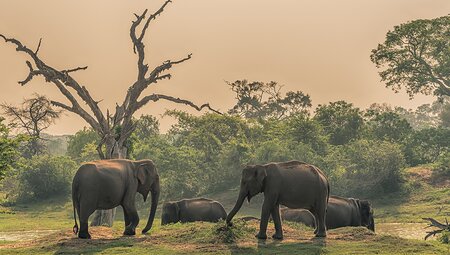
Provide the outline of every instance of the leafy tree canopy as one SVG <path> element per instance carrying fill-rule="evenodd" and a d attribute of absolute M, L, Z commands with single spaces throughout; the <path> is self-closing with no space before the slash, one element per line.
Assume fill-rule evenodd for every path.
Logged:
<path fill-rule="evenodd" d="M 23 137 L 18 137 L 16 138 L 10 137 L 9 130 L 6 125 L 3 124 L 4 118 L 0 117 L 0 181 L 10 169 L 11 170 L 16 158 L 19 154 L 18 149 L 21 141 L 23 141 Z"/>
<path fill-rule="evenodd" d="M 330 143 L 334 145 L 340 145 L 348 143 L 351 140 L 358 137 L 364 123 L 363 120 L 362 113 L 359 108 L 353 107 L 353 104 L 342 101 L 336 101 L 338 102 L 333 102 L 327 105 L 319 105 L 317 109 L 314 118 L 316 120 L 322 125 L 326 133 L 329 134 Z"/>
<path fill-rule="evenodd" d="M 438 18 L 426 20 L 417 20 L 405 23 L 394 27 L 394 30 L 388 32 L 384 43 L 379 44 L 377 48 L 372 50 L 371 59 L 376 66 L 381 69 L 380 74 L 383 82 L 386 82 L 386 87 L 389 87 L 398 92 L 403 86 L 411 98 L 418 93 L 428 94 L 432 93 L 439 97 L 446 96 L 450 96 L 450 15 Z"/>
<path fill-rule="evenodd" d="M 368 119 L 368 130 L 370 134 L 376 139 L 380 140 L 384 140 L 394 142 L 400 142 L 404 139 L 412 132 L 412 128 L 406 119 L 402 118 L 399 114 L 393 111 L 384 111 L 380 112 L 376 111 L 373 108 L 366 111 L 366 116 Z"/>
<path fill-rule="evenodd" d="M 238 115 L 246 118 L 261 119 L 268 119 L 272 118 L 277 119 L 282 119 L 294 113 L 304 112 L 307 113 L 309 108 L 312 106 L 310 96 L 300 91 L 289 91 L 283 96 L 281 93 L 282 86 L 276 82 L 272 81 L 268 83 L 260 82 L 249 82 L 246 80 L 238 80 L 232 83 L 228 82 L 227 83 L 235 94 L 237 102 L 236 105 L 227 113 Z"/>

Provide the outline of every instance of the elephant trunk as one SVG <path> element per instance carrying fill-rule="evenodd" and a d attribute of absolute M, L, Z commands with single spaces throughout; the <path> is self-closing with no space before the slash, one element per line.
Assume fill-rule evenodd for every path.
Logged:
<path fill-rule="evenodd" d="M 159 201 L 160 189 L 159 180 L 157 180 L 154 185 L 154 189 L 152 191 L 151 207 L 149 217 L 146 226 L 142 231 L 143 234 L 147 233 L 151 228 L 153 223 L 157 207 Z"/>
<path fill-rule="evenodd" d="M 373 216 L 371 216 L 369 222 L 368 229 L 373 230 L 371 231 L 375 232 L 375 225 L 374 221 Z"/>
<path fill-rule="evenodd" d="M 241 189 L 241 191 L 235 205 L 231 211 L 228 215 L 226 219 L 227 224 L 230 225 L 231 225 L 231 221 L 235 215 L 240 209 L 244 201 L 248 194 L 246 193 Z"/>

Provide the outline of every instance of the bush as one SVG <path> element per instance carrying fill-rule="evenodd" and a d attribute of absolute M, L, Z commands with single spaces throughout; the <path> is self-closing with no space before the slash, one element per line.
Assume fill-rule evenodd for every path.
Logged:
<path fill-rule="evenodd" d="M 435 164 L 433 168 L 433 171 L 438 174 L 442 176 L 446 176 L 450 177 L 450 151 L 448 151 L 441 155 L 440 155 Z"/>
<path fill-rule="evenodd" d="M 329 179 L 331 183 L 332 193 L 350 196 L 354 196 L 358 195 L 365 196 L 370 196 L 393 192 L 399 190 L 402 182 L 402 170 L 405 165 L 405 161 L 399 145 L 394 143 L 386 142 L 362 140 L 358 140 L 347 145 L 335 147 L 332 153 L 326 159 L 324 169 L 327 169 Z"/>
<path fill-rule="evenodd" d="M 19 184 L 19 191 L 18 198 L 19 200 L 42 199 L 58 196 L 65 196 L 69 194 L 71 190 L 71 184 L 74 173 L 77 169 L 77 165 L 74 161 L 67 157 L 61 156 L 53 156 L 45 155 L 43 156 L 35 156 L 24 164 L 23 168 L 19 170 L 18 178 Z"/>
<path fill-rule="evenodd" d="M 450 231 L 443 231 L 438 238 L 439 241 L 445 244 L 450 244 Z"/>
<path fill-rule="evenodd" d="M 406 160 L 409 165 L 414 166 L 421 164 L 426 164 L 435 162 L 442 154 L 450 150 L 450 129 L 446 128 L 428 128 L 416 131 L 407 139 L 404 150 Z"/>

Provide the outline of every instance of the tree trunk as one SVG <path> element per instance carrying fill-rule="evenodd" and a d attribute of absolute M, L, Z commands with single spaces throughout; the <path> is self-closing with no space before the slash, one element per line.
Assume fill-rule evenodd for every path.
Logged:
<path fill-rule="evenodd" d="M 94 214 L 91 224 L 91 226 L 105 226 L 112 227 L 115 217 L 117 207 L 112 209 L 106 210 L 97 210 Z M 106 148 L 106 156 L 105 154 L 106 159 L 117 159 L 126 158 L 127 154 L 127 148 L 122 145 L 120 146 L 115 139 L 111 139 L 105 142 Z"/>

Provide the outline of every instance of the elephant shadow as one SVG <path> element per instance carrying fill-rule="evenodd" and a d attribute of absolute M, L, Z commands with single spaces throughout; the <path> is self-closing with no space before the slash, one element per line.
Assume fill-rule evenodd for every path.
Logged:
<path fill-rule="evenodd" d="M 232 254 L 289 254 L 307 254 L 316 255 L 323 254 L 327 244 L 325 238 L 314 237 L 304 242 L 288 242 L 281 240 L 275 240 L 271 239 L 263 240 L 255 240 L 256 244 L 256 249 L 252 247 L 239 247 L 235 244 L 229 245 L 229 249 Z"/>
<path fill-rule="evenodd" d="M 143 242 L 149 238 L 145 235 L 139 236 L 126 236 L 108 237 L 104 237 L 89 239 L 80 239 L 72 234 L 69 238 L 66 236 L 60 239 L 55 245 L 57 248 L 55 254 L 88 254 L 97 253 L 113 248 L 120 247 L 125 249 L 129 248 L 130 252 L 133 246 L 139 243 Z"/>

